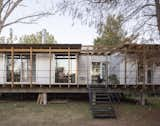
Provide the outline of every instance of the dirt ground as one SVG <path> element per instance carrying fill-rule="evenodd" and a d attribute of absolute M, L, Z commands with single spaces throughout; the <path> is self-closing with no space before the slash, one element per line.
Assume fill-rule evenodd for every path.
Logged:
<path fill-rule="evenodd" d="M 0 126 L 160 126 L 160 108 L 159 104 L 155 104 L 151 106 L 147 106 L 143 107 L 139 105 L 124 103 L 116 104 L 114 105 L 117 117 L 116 119 L 93 119 L 90 112 L 88 102 L 76 101 L 68 101 L 68 102 L 59 104 L 51 103 L 46 106 L 36 104 L 35 102 L 27 101 L 22 102 L 16 101 L 0 101 Z"/>

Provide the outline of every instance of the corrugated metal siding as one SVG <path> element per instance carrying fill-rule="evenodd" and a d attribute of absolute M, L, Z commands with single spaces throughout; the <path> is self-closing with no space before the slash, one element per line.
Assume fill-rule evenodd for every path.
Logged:
<path fill-rule="evenodd" d="M 0 84 L 4 84 L 5 81 L 6 83 L 6 66 L 5 63 L 6 65 L 5 61 L 6 62 L 5 58 L 5 54 L 0 54 Z"/>
<path fill-rule="evenodd" d="M 90 68 L 91 70 L 90 66 L 91 62 L 91 57 L 86 55 L 80 55 L 78 59 L 78 83 L 81 84 L 85 84 L 90 83 L 90 76 L 89 78 L 90 74 Z"/>
<path fill-rule="evenodd" d="M 91 78 L 92 74 L 92 62 L 99 62 L 106 63 L 107 61 L 107 57 L 105 56 L 100 56 L 92 55 L 94 56 L 88 55 L 80 55 L 78 61 L 78 83 L 81 84 L 91 84 L 92 82 L 92 76 Z"/>
<path fill-rule="evenodd" d="M 155 84 L 159 84 L 160 82 L 160 66 L 156 66 L 155 64 L 153 71 L 153 83 Z"/>
<path fill-rule="evenodd" d="M 37 54 L 36 57 L 36 83 L 41 84 L 48 84 L 49 82 L 49 65 L 50 67 L 49 62 L 49 58 L 48 54 Z"/>

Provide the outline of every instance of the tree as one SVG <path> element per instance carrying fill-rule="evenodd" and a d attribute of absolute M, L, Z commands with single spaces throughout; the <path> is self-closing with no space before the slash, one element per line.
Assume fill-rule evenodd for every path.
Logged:
<path fill-rule="evenodd" d="M 160 1 L 158 0 L 67 0 L 63 0 L 63 2 L 60 2 L 57 6 L 58 8 L 63 5 L 61 12 L 66 14 L 66 13 L 70 15 L 75 19 L 80 19 L 83 23 L 91 25 L 93 25 L 93 24 L 100 29 L 105 25 L 105 21 L 106 17 L 110 14 L 117 14 L 115 15 L 123 14 L 124 16 L 123 25 L 125 25 L 129 33 L 138 33 L 146 38 L 152 38 L 154 39 L 159 35 L 160 38 Z"/>
<path fill-rule="evenodd" d="M 6 27 L 16 23 L 20 23 L 29 24 L 34 23 L 39 19 L 43 17 L 44 17 L 55 14 L 56 10 L 55 12 L 51 11 L 53 12 L 46 10 L 42 11 L 42 8 L 41 11 L 30 13 L 32 14 L 20 16 L 18 18 L 18 16 L 11 20 L 10 18 L 10 17 L 14 15 L 14 13 L 15 9 L 21 7 L 21 8 L 24 7 L 28 6 L 23 4 L 23 2 L 26 0 L 0 0 L 0 34 L 2 30 L 2 29 Z M 8 20 L 9 18 L 10 20 Z"/>
<path fill-rule="evenodd" d="M 17 41 L 17 36 L 13 36 L 11 39 L 11 37 L 1 36 L 0 39 L 0 44 L 11 43 L 14 41 Z"/>
<path fill-rule="evenodd" d="M 3 36 L 1 37 L 0 38 L 0 44 L 6 43 L 5 42 L 6 40 L 4 36 Z"/>
<path fill-rule="evenodd" d="M 21 37 L 20 36 L 19 43 L 32 44 L 30 43 L 38 44 L 42 43 L 42 32 L 40 32 L 42 31 L 38 32 L 35 34 L 25 35 Z M 47 41 L 45 43 L 49 44 L 56 43 L 55 39 L 53 35 L 49 34 L 49 32 L 46 32 L 46 37 L 45 41 Z"/>
<path fill-rule="evenodd" d="M 107 18 L 106 24 L 103 29 L 102 31 L 101 29 L 100 37 L 98 37 L 94 40 L 94 44 L 97 45 L 116 45 L 123 42 L 125 40 L 126 36 L 126 32 L 122 29 L 121 24 L 122 26 L 123 16 L 119 15 L 119 16 L 112 15 L 114 16 L 110 15 Z"/>

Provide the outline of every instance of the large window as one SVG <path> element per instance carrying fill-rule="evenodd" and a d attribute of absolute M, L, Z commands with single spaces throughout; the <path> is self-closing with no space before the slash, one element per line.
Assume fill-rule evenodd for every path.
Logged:
<path fill-rule="evenodd" d="M 14 58 L 14 68 L 13 72 L 14 76 L 14 82 L 28 82 L 30 77 L 30 70 L 31 68 L 30 63 L 30 59 L 29 55 L 15 55 Z M 11 82 L 13 80 L 11 80 L 12 64 L 11 56 L 9 55 L 7 55 L 7 82 Z M 36 69 L 35 64 L 35 55 L 33 55 L 32 64 L 32 81 L 35 81 L 35 72 L 36 74 L 35 67 Z"/>
<path fill-rule="evenodd" d="M 153 64 L 149 64 L 149 63 L 145 65 L 141 63 L 139 63 L 138 66 L 138 82 L 140 83 L 144 83 L 144 82 L 148 83 L 152 83 L 153 77 Z"/>
<path fill-rule="evenodd" d="M 76 76 L 76 62 L 77 64 L 76 60 L 77 60 L 75 55 L 71 55 L 69 58 L 68 56 L 56 55 L 55 60 L 56 58 L 56 67 L 55 78 L 55 82 L 58 83 L 75 83 L 76 79 L 75 80 Z"/>

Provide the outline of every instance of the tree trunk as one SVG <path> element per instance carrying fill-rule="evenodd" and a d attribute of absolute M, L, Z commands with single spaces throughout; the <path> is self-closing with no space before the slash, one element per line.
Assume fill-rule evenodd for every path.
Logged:
<path fill-rule="evenodd" d="M 156 13 L 157 21 L 157 25 L 159 33 L 160 36 L 160 0 L 155 0 Z"/>

